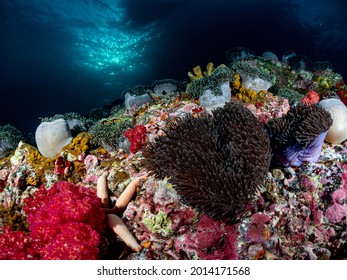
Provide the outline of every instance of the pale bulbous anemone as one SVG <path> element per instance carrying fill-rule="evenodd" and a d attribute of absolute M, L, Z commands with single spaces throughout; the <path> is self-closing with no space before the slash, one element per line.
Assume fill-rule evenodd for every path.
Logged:
<path fill-rule="evenodd" d="M 211 115 L 207 115 L 195 118 L 190 114 L 176 124 L 172 124 L 166 131 L 166 135 L 157 138 L 155 142 L 147 145 L 143 152 L 145 167 L 159 179 L 168 177 L 183 200 L 190 205 L 199 209 L 217 219 L 235 219 L 236 215 L 244 210 L 246 205 L 251 201 L 269 168 L 271 156 L 269 139 L 261 125 L 251 112 L 241 104 L 231 103 L 226 103 L 225 107 L 214 110 Z"/>

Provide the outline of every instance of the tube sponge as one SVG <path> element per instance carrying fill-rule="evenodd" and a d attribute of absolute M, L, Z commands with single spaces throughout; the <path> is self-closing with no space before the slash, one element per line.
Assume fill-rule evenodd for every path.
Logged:
<path fill-rule="evenodd" d="M 256 191 L 268 169 L 270 162 L 270 144 L 266 134 L 259 122 L 248 109 L 241 104 L 235 103 L 227 103 L 225 107 L 216 109 L 212 114 L 194 118 L 191 114 L 175 125 L 173 124 L 166 130 L 166 136 L 161 136 L 154 142 L 146 146 L 143 152 L 145 165 L 156 177 L 161 179 L 169 177 L 178 193 L 183 197 L 186 202 L 201 209 L 212 217 L 233 219 L 237 213 L 243 210 Z"/>

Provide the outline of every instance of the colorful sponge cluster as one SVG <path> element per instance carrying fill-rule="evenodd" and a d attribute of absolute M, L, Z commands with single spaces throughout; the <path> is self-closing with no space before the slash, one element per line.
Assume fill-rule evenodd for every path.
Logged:
<path fill-rule="evenodd" d="M 124 132 L 124 136 L 129 140 L 130 144 L 130 151 L 133 153 L 139 152 L 146 142 L 147 138 L 146 134 L 147 130 L 145 126 L 143 124 L 139 124 L 134 127 L 134 129 L 130 128 L 129 128 Z"/>

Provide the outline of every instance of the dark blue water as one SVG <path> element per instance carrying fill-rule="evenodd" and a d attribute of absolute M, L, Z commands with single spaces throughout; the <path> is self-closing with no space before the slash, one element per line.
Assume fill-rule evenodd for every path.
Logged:
<path fill-rule="evenodd" d="M 25 132 L 34 131 L 39 123 L 39 117 L 52 116 L 58 113 L 73 112 L 86 114 L 93 108 L 108 104 L 121 96 L 122 91 L 137 84 L 149 84 L 156 79 L 170 78 L 179 80 L 187 78 L 186 73 L 198 64 L 204 65 L 211 61 L 217 64 L 226 63 L 225 50 L 242 45 L 260 55 L 265 51 L 271 50 L 281 57 L 284 52 L 291 51 L 307 56 L 313 60 L 329 60 L 338 72 L 347 80 L 347 6 L 344 0 L 215 0 L 112 0 L 87 1 L 77 0 L 1 0 L 0 5 L 0 86 L 1 94 L 0 125 L 10 124 Z"/>

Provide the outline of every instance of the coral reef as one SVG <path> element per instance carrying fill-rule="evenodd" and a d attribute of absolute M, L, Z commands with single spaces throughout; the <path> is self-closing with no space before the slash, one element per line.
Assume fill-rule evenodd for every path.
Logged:
<path fill-rule="evenodd" d="M 244 210 L 245 205 L 256 191 L 268 169 L 270 160 L 270 149 L 267 137 L 259 122 L 251 113 L 240 104 L 227 103 L 225 107 L 214 111 L 213 116 L 209 116 L 196 118 L 188 116 L 180 122 L 168 128 L 165 136 L 158 137 L 155 143 L 150 143 L 143 152 L 145 166 L 159 178 L 163 179 L 166 177 L 170 178 L 179 194 L 183 196 L 188 203 L 198 207 L 213 217 L 234 219 L 237 213 Z M 252 152 L 257 149 L 257 156 Z"/>
<path fill-rule="evenodd" d="M 258 92 L 248 88 L 241 83 L 241 80 L 239 75 L 238 74 L 234 74 L 234 80 L 231 85 L 231 91 L 234 96 L 235 96 L 241 101 L 245 103 L 250 103 L 254 104 L 258 103 L 265 103 L 265 101 L 268 95 L 269 95 L 267 91 L 266 90 L 262 90 Z"/>
<path fill-rule="evenodd" d="M 197 258 L 203 260 L 232 260 L 237 259 L 236 242 L 238 235 L 236 227 L 213 219 L 206 215 L 203 215 L 196 224 L 194 231 L 188 231 L 180 237 L 175 239 L 174 243 L 175 251 L 183 253 L 190 259 Z"/>
<path fill-rule="evenodd" d="M 152 83 L 153 91 L 154 95 L 158 95 L 161 96 L 167 94 L 169 94 L 175 92 L 180 89 L 180 84 L 179 82 L 172 79 L 164 79 L 160 80 L 154 80 Z"/>
<path fill-rule="evenodd" d="M 319 102 L 320 98 L 317 92 L 316 92 L 312 90 L 313 91 L 309 91 L 306 95 L 306 96 L 301 99 L 301 102 L 304 104 L 308 105 L 317 104 Z"/>
<path fill-rule="evenodd" d="M 61 114 L 57 114 L 52 117 L 40 117 L 41 123 L 46 122 L 50 122 L 54 121 L 58 119 L 62 119 L 66 120 L 70 129 L 73 134 L 75 134 L 82 131 L 86 131 L 89 127 L 90 126 L 92 121 L 89 119 L 77 113 L 72 112 Z"/>
<path fill-rule="evenodd" d="M 336 87 L 337 89 L 336 94 L 345 105 L 347 105 L 347 87 L 343 80 L 341 79 L 340 81 L 336 83 Z"/>
<path fill-rule="evenodd" d="M 132 95 L 130 93 L 126 93 L 125 96 L 125 106 L 128 110 L 132 108 L 134 106 L 139 107 L 143 105 L 148 103 L 149 104 L 153 102 L 153 101 L 150 95 L 146 93 L 138 96 Z"/>
<path fill-rule="evenodd" d="M 0 245 L 1 249 L 0 254 L 0 260 L 36 260 L 40 258 L 38 251 L 38 244 L 32 241 L 28 233 L 24 231 L 12 231 L 9 227 L 5 227 L 0 235 Z"/>
<path fill-rule="evenodd" d="M 259 58 L 254 59 L 240 60 L 235 62 L 230 65 L 231 69 L 237 73 L 241 77 L 242 83 L 245 87 L 255 92 L 266 91 L 275 84 L 276 80 L 276 76 L 270 69 L 271 62 L 263 60 Z"/>
<path fill-rule="evenodd" d="M 288 88 L 282 88 L 277 91 L 276 96 L 282 97 L 287 99 L 290 105 L 293 106 L 300 102 L 301 100 L 304 96 L 296 91 Z"/>
<path fill-rule="evenodd" d="M 8 207 L 3 206 L 5 205 L 0 205 L 0 211 L 1 215 L 0 224 L 0 230 L 1 230 L 5 227 L 7 227 L 13 231 L 28 231 L 28 223 L 26 217 L 22 212 L 21 210 L 22 210 L 20 206 L 14 203 L 14 201 L 11 201 L 8 206 Z"/>
<path fill-rule="evenodd" d="M 284 117 L 288 112 L 290 108 L 290 106 L 287 99 L 280 97 L 274 96 L 270 93 L 267 93 L 266 101 L 264 102 L 258 102 L 254 104 L 252 103 L 246 105 L 246 108 L 250 110 L 258 119 L 261 123 L 263 123 L 267 122 L 271 119 Z"/>
<path fill-rule="evenodd" d="M 346 194 L 346 164 L 341 165 L 346 159 L 346 146 L 343 146 L 344 152 L 340 155 L 335 149 L 329 148 L 323 153 L 322 162 L 304 164 L 294 171 L 292 168 L 272 169 L 267 178 L 258 198 L 258 202 L 253 207 L 256 212 L 244 220 L 239 227 L 240 236 L 238 242 L 239 259 L 312 259 L 340 259 L 346 257 L 346 215 L 345 210 L 346 206 L 344 198 Z M 324 163 L 324 159 L 336 159 L 328 167 Z"/>
<path fill-rule="evenodd" d="M 134 97 L 146 94 L 152 99 L 150 103 L 125 109 L 123 100 L 114 100 L 109 105 L 93 110 L 84 118 L 72 113 L 57 115 L 44 121 L 64 120 L 71 133 L 71 143 L 65 146 L 52 158 L 45 157 L 16 130 L 9 129 L 13 142 L 0 162 L 0 259 L 127 259 L 131 260 L 176 259 L 267 259 L 346 259 L 347 255 L 347 142 L 343 138 L 335 143 L 323 142 L 326 131 L 331 123 L 329 114 L 316 104 L 330 100 L 346 102 L 346 86 L 341 76 L 327 63 L 312 63 L 306 57 L 290 53 L 280 60 L 271 52 L 260 58 L 247 49 L 228 50 L 229 66 L 235 65 L 236 74 L 225 66 L 214 67 L 209 63 L 204 72 L 199 66 L 192 71 L 189 89 L 196 85 L 196 92 L 185 92 L 186 83 L 169 80 L 154 81 L 150 86 L 136 86 L 125 91 Z M 271 77 L 276 81 L 268 90 L 260 93 L 245 86 L 246 78 L 237 76 L 237 65 L 251 65 L 257 85 L 265 85 L 257 78 Z M 136 181 L 151 170 L 156 176 L 148 175 L 145 181 Z M 269 169 L 270 155 L 269 142 L 272 148 L 273 164 Z M 344 123 L 334 117 L 335 108 L 331 114 L 334 124 Z M 205 86 L 204 91 L 198 91 L 198 85 Z M 211 112 L 215 105 L 224 107 Z M 216 93 L 210 86 L 216 84 Z"/>
<path fill-rule="evenodd" d="M 137 238 L 145 248 L 142 252 L 128 257 L 134 259 L 140 258 L 149 259 L 174 259 L 187 258 L 187 256 L 183 257 L 180 256 L 180 250 L 176 251 L 173 247 L 174 241 L 180 239 L 191 227 L 192 232 L 197 218 L 197 213 L 191 208 L 183 204 L 180 200 L 176 192 L 171 183 L 166 180 L 157 180 L 151 175 L 139 190 L 136 200 L 131 201 L 124 213 L 124 218 L 129 226 L 134 229 L 134 233 Z"/>
<path fill-rule="evenodd" d="M 152 104 L 153 100 L 149 93 L 151 92 L 151 90 L 149 86 L 143 85 L 137 85 L 132 88 L 131 88 L 124 90 L 122 94 L 124 95 L 125 99 L 124 103 L 127 110 L 131 109 L 134 106 L 139 107 L 147 103 Z"/>

